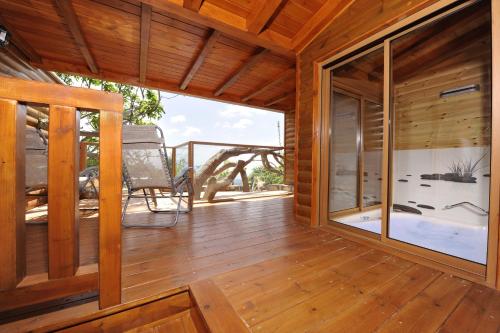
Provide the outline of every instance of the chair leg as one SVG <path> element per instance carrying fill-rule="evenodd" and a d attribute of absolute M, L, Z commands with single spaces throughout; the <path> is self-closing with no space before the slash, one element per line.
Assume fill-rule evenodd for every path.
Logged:
<path fill-rule="evenodd" d="M 123 224 L 125 219 L 126 212 L 131 196 L 130 198 L 130 194 L 128 194 L 126 201 L 123 208 L 122 213 L 121 223 Z"/>
<path fill-rule="evenodd" d="M 149 202 L 147 194 L 145 189 L 143 189 L 144 196 L 147 206 L 148 210 L 154 213 L 158 212 L 157 211 L 157 210 L 152 209 Z"/>

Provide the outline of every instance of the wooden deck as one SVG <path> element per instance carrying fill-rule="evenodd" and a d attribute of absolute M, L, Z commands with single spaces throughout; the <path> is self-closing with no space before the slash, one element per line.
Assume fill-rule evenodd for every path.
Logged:
<path fill-rule="evenodd" d="M 208 280 L 220 290 L 249 329 L 256 332 L 397 332 L 498 332 L 500 328 L 500 293 L 493 290 L 339 237 L 327 229 L 313 229 L 295 222 L 292 211 L 293 198 L 287 197 L 233 202 L 196 207 L 193 213 L 183 217 L 177 227 L 170 229 L 125 229 L 123 236 L 123 300 L 127 302 L 202 280 Z M 47 314 L 25 319 L 0 326 L 0 332 L 14 332 L 28 330 L 97 311 L 97 302 L 89 302 Z M 30 273 L 42 273 L 46 264 L 39 255 L 46 226 L 29 226 Z M 89 218 L 81 223 L 82 264 L 93 263 L 96 255 L 96 222 Z M 145 220 L 156 219 L 168 219 L 172 217 L 132 210 L 128 218 Z"/>

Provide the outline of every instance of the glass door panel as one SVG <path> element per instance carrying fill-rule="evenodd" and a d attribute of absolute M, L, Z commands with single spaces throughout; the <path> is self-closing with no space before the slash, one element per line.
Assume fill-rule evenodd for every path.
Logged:
<path fill-rule="evenodd" d="M 409 33 L 391 42 L 392 54 L 392 85 L 393 107 L 391 118 L 392 151 L 391 156 L 391 180 L 392 200 L 389 215 L 389 237 L 398 240 L 482 264 L 486 264 L 490 178 L 491 116 L 491 27 L 489 2 L 483 2 L 473 6 Z"/>
<path fill-rule="evenodd" d="M 347 210 L 358 208 L 359 206 L 358 198 L 359 182 L 358 176 L 359 172 L 359 125 L 360 103 L 359 99 L 334 91 L 332 99 L 333 103 L 331 118 L 332 124 L 331 144 L 330 185 L 330 212 L 335 213 Z"/>
<path fill-rule="evenodd" d="M 383 73 L 384 67 L 383 48 L 379 47 L 342 64 L 332 70 L 331 79 L 330 141 L 329 182 L 329 216 L 332 221 L 380 234 L 381 226 L 381 179 L 383 119 L 383 109 L 382 105 L 383 91 Z"/>

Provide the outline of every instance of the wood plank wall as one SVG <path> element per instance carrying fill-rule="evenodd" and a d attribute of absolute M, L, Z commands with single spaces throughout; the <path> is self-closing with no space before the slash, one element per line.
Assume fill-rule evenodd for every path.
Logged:
<path fill-rule="evenodd" d="M 437 2 L 437 0 L 417 0 L 411 1 L 389 0 L 356 0 L 346 11 L 341 14 L 298 55 L 299 72 L 297 74 L 299 82 L 297 87 L 299 96 L 298 111 L 299 124 L 297 124 L 297 169 L 296 200 L 296 214 L 299 219 L 305 222 L 311 222 L 312 161 L 313 115 L 313 75 L 314 61 L 320 61 L 356 44 L 370 36 L 397 22 L 401 19 Z"/>
<path fill-rule="evenodd" d="M 295 109 L 286 113 L 284 117 L 284 136 L 285 158 L 285 178 L 284 180 L 285 184 L 294 184 L 294 171 L 295 149 L 296 144 L 295 139 Z"/>

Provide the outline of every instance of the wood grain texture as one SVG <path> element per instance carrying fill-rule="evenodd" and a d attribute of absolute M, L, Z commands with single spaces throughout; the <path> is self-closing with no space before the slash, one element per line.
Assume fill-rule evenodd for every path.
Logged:
<path fill-rule="evenodd" d="M 26 271 L 25 244 L 24 206 L 25 198 L 25 157 L 24 148 L 25 138 L 26 108 L 18 105 L 16 100 L 0 99 L 0 189 L 3 193 L 0 197 L 0 239 L 2 246 L 0 253 L 0 291 L 13 289 L 24 276 Z"/>
<path fill-rule="evenodd" d="M 71 0 L 54 0 L 58 7 L 59 11 L 67 25 L 73 37 L 75 42 L 87 64 L 92 73 L 98 73 L 99 69 L 95 61 L 84 34 L 78 18 L 74 10 Z"/>
<path fill-rule="evenodd" d="M 238 68 L 236 72 L 232 74 L 214 93 L 215 97 L 220 95 L 238 81 L 242 77 L 266 55 L 270 51 L 266 49 L 259 49 L 239 68 Z"/>
<path fill-rule="evenodd" d="M 50 105 L 49 135 L 50 139 L 48 162 L 48 237 L 49 279 L 56 279 L 74 276 L 79 265 L 79 212 L 78 208 L 79 192 L 79 159 L 78 146 L 80 125 L 79 120 L 79 114 L 75 108 L 56 105 Z"/>
<path fill-rule="evenodd" d="M 190 285 L 190 292 L 198 307 L 206 323 L 210 332 L 230 333 L 249 332 L 248 329 L 236 313 L 222 292 L 214 282 L 208 278 L 207 280 L 198 281 Z"/>
<path fill-rule="evenodd" d="M 9 98 L 20 101 L 33 103 L 61 105 L 96 110 L 102 109 L 120 113 L 123 112 L 123 98 L 120 94 L 112 93 L 106 93 L 90 89 L 69 87 L 62 85 L 17 79 L 14 78 L 0 77 L 0 98 Z M 26 89 L 27 85 L 29 85 L 29 89 Z M 50 94 L 46 94 L 49 90 Z"/>
<path fill-rule="evenodd" d="M 220 33 L 214 30 L 212 30 L 201 51 L 196 58 L 182 82 L 180 86 L 180 90 L 185 90 L 200 68 L 207 57 L 210 51 L 213 47 L 220 35 Z"/>
<path fill-rule="evenodd" d="M 268 1 L 264 1 L 262 2 L 256 1 L 253 9 L 247 17 L 246 22 L 247 30 L 253 33 L 258 34 L 271 25 L 282 9 L 287 2 L 287 0 L 272 0 Z"/>
<path fill-rule="evenodd" d="M 121 212 L 122 176 L 121 172 L 122 162 L 122 152 L 121 148 L 122 138 L 122 114 L 103 110 L 100 113 L 100 145 L 99 178 L 100 189 L 99 194 L 99 304 L 101 309 L 121 303 L 121 268 L 122 264 L 121 249 Z"/>
<path fill-rule="evenodd" d="M 152 7 L 146 4 L 142 4 L 141 9 L 141 26 L 140 49 L 140 55 L 139 82 L 144 83 L 146 79 L 148 61 L 149 47 L 151 27 Z"/>

